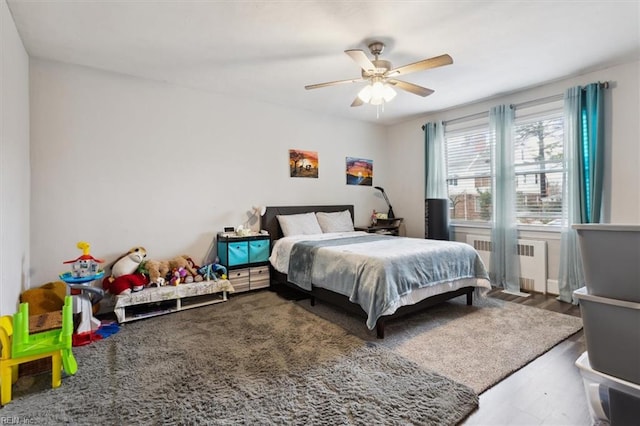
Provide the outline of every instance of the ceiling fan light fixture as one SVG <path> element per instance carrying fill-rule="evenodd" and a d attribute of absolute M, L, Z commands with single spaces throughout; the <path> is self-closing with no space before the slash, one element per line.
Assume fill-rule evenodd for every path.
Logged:
<path fill-rule="evenodd" d="M 396 94 L 397 94 L 395 90 L 389 85 L 385 84 L 384 88 L 383 97 L 386 103 L 387 102 L 388 102 L 395 98 Z"/>
<path fill-rule="evenodd" d="M 366 86 L 359 91 L 357 96 L 352 102 L 351 107 L 357 107 L 367 103 L 378 106 L 382 105 L 384 110 L 384 104 L 394 99 L 398 89 L 423 97 L 431 95 L 434 90 L 401 80 L 396 79 L 395 76 L 403 76 L 410 73 L 426 70 L 452 64 L 454 60 L 447 54 L 429 58 L 398 67 L 393 67 L 391 62 L 378 58 L 384 48 L 384 42 L 374 41 L 367 46 L 375 59 L 370 59 L 362 49 L 349 49 L 344 51 L 361 69 L 361 77 L 344 80 L 340 80 L 304 86 L 308 90 L 347 83 L 366 82 Z"/>
<path fill-rule="evenodd" d="M 379 81 L 376 81 L 371 85 L 372 89 L 372 98 L 382 98 L 384 94 L 384 87 L 383 83 Z"/>
<path fill-rule="evenodd" d="M 372 97 L 369 103 L 372 105 L 376 105 L 377 106 L 382 104 L 384 100 L 384 98 L 380 97 Z"/>
<path fill-rule="evenodd" d="M 371 100 L 372 96 L 372 87 L 371 85 L 367 85 L 358 93 L 358 97 L 364 102 L 367 103 Z"/>
<path fill-rule="evenodd" d="M 364 102 L 373 105 L 380 105 L 384 102 L 388 102 L 392 100 L 397 94 L 395 90 L 389 85 L 384 83 L 377 81 L 364 87 L 358 94 L 358 98 Z"/>

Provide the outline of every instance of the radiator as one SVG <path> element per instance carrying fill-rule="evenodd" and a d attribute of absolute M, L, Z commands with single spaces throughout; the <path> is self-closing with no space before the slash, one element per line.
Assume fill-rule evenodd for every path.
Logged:
<path fill-rule="evenodd" d="M 520 261 L 520 289 L 542 293 L 546 293 L 547 275 L 547 247 L 545 241 L 527 240 L 518 239 L 518 257 Z M 474 247 L 478 252 L 486 267 L 490 269 L 491 247 L 490 237 L 477 235 L 467 235 L 467 243 Z"/>

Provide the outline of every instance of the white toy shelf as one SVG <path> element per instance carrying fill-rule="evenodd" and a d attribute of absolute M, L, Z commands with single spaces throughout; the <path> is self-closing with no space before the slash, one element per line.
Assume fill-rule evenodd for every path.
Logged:
<path fill-rule="evenodd" d="M 230 281 L 223 279 L 177 285 L 146 288 L 138 292 L 134 292 L 128 295 L 121 295 L 115 296 L 114 312 L 119 323 L 123 323 L 150 317 L 213 304 L 227 301 L 228 293 L 234 291 Z"/>

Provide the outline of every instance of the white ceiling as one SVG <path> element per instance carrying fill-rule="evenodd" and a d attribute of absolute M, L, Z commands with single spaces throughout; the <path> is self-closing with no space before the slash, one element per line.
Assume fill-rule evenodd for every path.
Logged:
<path fill-rule="evenodd" d="M 29 55 L 242 97 L 251 98 L 310 111 L 385 124 L 393 124 L 416 116 L 577 74 L 640 59 L 640 3 L 636 1 L 269 1 L 238 1 L 6 0 Z M 353 109 L 350 105 L 363 83 L 348 84 L 306 91 L 304 85 L 360 77 L 360 68 L 342 51 L 358 47 L 368 53 L 367 42 L 373 39 L 384 41 L 387 46 L 381 57 L 398 66 L 446 53 L 453 57 L 454 64 L 407 75 L 404 80 L 436 90 L 434 94 L 425 98 L 401 91 L 376 119 L 376 107 L 367 104 Z"/>

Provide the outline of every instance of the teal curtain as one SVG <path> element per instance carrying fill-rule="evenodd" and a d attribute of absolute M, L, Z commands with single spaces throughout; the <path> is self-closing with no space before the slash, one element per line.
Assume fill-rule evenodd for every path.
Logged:
<path fill-rule="evenodd" d="M 490 271 L 493 284 L 511 293 L 520 294 L 519 278 L 520 274 L 519 261 L 517 254 L 517 223 L 515 207 L 516 203 L 516 183 L 514 162 L 513 133 L 514 110 L 509 105 L 501 105 L 490 109 L 490 130 L 494 160 L 494 176 L 492 188 L 493 197 L 492 206 L 492 247 Z"/>
<path fill-rule="evenodd" d="M 603 90 L 598 82 L 584 87 L 578 86 L 568 89 L 564 97 L 565 130 L 564 147 L 564 158 L 567 175 L 563 191 L 564 204 L 561 240 L 560 266 L 558 282 L 559 286 L 559 300 L 577 304 L 577 299 L 573 297 L 573 292 L 584 285 L 583 269 L 576 231 L 571 228 L 571 224 L 592 223 L 599 223 L 602 209 L 602 197 L 604 170 L 604 124 Z"/>
<path fill-rule="evenodd" d="M 442 199 L 448 199 L 446 176 L 445 148 L 444 133 L 444 123 L 441 121 L 437 123 L 426 123 L 424 126 L 425 130 L 425 158 L 426 172 L 425 199 L 433 198 Z"/>

